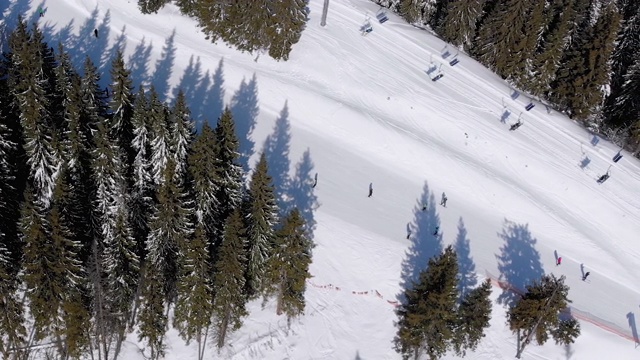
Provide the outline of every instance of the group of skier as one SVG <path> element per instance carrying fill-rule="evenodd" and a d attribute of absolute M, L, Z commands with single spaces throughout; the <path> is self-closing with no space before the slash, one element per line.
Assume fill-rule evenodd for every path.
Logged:
<path fill-rule="evenodd" d="M 588 270 L 587 272 L 583 272 L 582 279 L 582 281 L 586 281 L 587 277 L 591 274 L 590 273 Z M 557 257 L 556 262 L 556 266 L 560 266 L 562 263 L 562 257 Z"/>

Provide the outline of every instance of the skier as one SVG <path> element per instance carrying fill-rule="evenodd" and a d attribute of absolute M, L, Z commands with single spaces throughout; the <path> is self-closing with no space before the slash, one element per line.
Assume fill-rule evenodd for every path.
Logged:
<path fill-rule="evenodd" d="M 439 232 L 439 226 L 437 226 L 436 225 L 435 230 L 433 234 L 435 236 L 437 236 Z"/>
<path fill-rule="evenodd" d="M 97 39 L 98 37 L 98 29 L 96 29 L 98 28 L 94 29 L 94 35 Z"/>
<path fill-rule="evenodd" d="M 315 173 L 314 182 L 312 186 L 312 188 L 315 188 L 318 182 L 318 173 Z"/>
<path fill-rule="evenodd" d="M 44 17 L 45 11 L 42 7 L 39 7 L 38 9 L 39 17 Z"/>
<path fill-rule="evenodd" d="M 590 272 L 587 272 L 583 275 L 582 280 L 585 281 L 590 274 Z"/>
<path fill-rule="evenodd" d="M 557 264 L 557 266 L 561 265 L 562 259 L 562 257 L 558 257 L 557 260 L 556 266 Z"/>
<path fill-rule="evenodd" d="M 108 87 L 105 87 L 105 92 L 107 97 L 109 97 L 109 91 Z"/>
<path fill-rule="evenodd" d="M 445 207 L 446 207 L 446 203 L 448 199 L 446 196 L 446 195 L 443 191 L 440 205 L 444 206 Z"/>
<path fill-rule="evenodd" d="M 369 192 L 368 197 L 372 197 L 373 192 L 373 188 L 372 183 L 370 183 L 369 190 Z"/>
<path fill-rule="evenodd" d="M 422 211 L 425 211 L 427 209 L 427 205 L 425 202 L 422 207 Z"/>

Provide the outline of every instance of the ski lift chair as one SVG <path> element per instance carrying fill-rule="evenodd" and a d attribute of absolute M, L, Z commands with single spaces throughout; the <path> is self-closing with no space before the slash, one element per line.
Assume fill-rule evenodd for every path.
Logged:
<path fill-rule="evenodd" d="M 363 34 L 364 35 L 365 35 L 372 32 L 373 30 L 371 23 L 367 21 L 362 25 L 361 30 Z"/>
<path fill-rule="evenodd" d="M 383 11 L 379 11 L 376 15 L 376 17 L 378 20 L 380 24 L 382 24 L 390 19 L 388 17 L 386 14 L 387 13 Z"/>

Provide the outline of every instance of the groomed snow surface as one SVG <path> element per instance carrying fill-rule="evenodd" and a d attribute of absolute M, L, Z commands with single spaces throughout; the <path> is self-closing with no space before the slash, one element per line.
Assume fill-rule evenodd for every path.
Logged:
<path fill-rule="evenodd" d="M 592 135 L 563 116 L 539 103 L 528 113 L 524 108 L 530 101 L 525 94 L 518 95 L 497 76 L 427 32 L 413 27 L 392 14 L 385 24 L 376 23 L 376 5 L 365 0 L 331 0 L 327 27 L 319 26 L 323 0 L 311 0 L 309 25 L 287 62 L 276 62 L 266 57 L 240 53 L 223 44 L 211 45 L 197 29 L 195 22 L 180 15 L 176 7 L 168 5 L 156 15 L 142 16 L 133 0 L 59 0 L 44 2 L 13 0 L 0 6 L 6 24 L 14 24 L 19 13 L 39 22 L 51 42 L 63 41 L 78 66 L 87 54 L 106 72 L 116 47 L 123 47 L 136 83 L 152 84 L 170 102 L 178 85 L 184 89 L 198 123 L 215 120 L 226 103 L 233 107 L 243 150 L 252 155 L 247 164 L 252 165 L 269 137 L 269 155 L 276 184 L 282 190 L 287 173 L 293 178 L 305 151 L 309 150 L 308 181 L 318 172 L 315 242 L 311 279 L 306 294 L 306 314 L 287 327 L 285 318 L 275 316 L 274 304 L 251 303 L 251 314 L 218 354 L 210 344 L 206 359 L 400 359 L 391 344 L 396 331 L 394 305 L 404 283 L 427 265 L 427 259 L 449 244 L 456 244 L 462 266 L 473 274 L 471 284 L 489 276 L 520 288 L 545 272 L 567 276 L 573 313 L 581 319 L 582 334 L 572 346 L 528 346 L 524 359 L 640 359 L 636 316 L 640 315 L 640 164 L 627 153 L 618 164 L 611 161 L 618 147 Z M 505 307 L 514 297 L 495 286 L 493 317 L 485 339 L 467 359 L 513 359 L 516 341 L 506 325 Z M 167 359 L 196 359 L 196 345 L 186 346 L 173 329 L 167 333 Z M 126 344 L 121 359 L 142 359 L 142 345 L 133 333 Z M 611 178 L 600 186 L 595 180 L 611 166 Z M 364 37 L 359 31 L 368 18 L 374 30 Z M 516 131 L 508 130 L 521 114 L 524 125 Z M 442 191 L 450 198 L 446 208 L 438 205 Z M 40 20 L 34 14 L 39 5 L 48 10 Z M 581 281 L 582 270 L 592 273 L 587 282 Z M 445 74 L 438 82 L 430 81 L 440 70 Z M 441 237 L 431 236 L 436 225 L 440 225 Z M 461 62 L 453 67 L 448 64 L 456 55 Z M 302 204 L 315 202 L 308 197 L 296 200 Z M 556 266 L 556 255 L 563 258 L 562 266 Z M 99 38 L 93 38 L 93 28 L 99 29 Z M 367 197 L 370 182 L 375 192 Z"/>

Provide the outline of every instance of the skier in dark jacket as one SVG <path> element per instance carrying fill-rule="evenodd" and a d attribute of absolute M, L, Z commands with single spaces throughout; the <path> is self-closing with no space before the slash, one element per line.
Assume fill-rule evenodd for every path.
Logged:
<path fill-rule="evenodd" d="M 446 206 L 446 205 L 448 198 L 447 198 L 445 193 L 443 191 L 440 205 L 444 206 L 445 208 Z"/>
<path fill-rule="evenodd" d="M 94 35 L 97 39 L 98 37 L 98 29 L 96 29 L 98 28 L 94 29 Z"/>
<path fill-rule="evenodd" d="M 370 183 L 369 190 L 369 192 L 368 197 L 372 197 L 373 192 L 373 188 L 372 183 Z"/>

